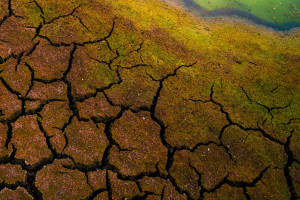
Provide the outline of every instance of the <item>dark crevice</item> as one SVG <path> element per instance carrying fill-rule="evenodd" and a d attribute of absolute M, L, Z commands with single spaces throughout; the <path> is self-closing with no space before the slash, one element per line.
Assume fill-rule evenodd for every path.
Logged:
<path fill-rule="evenodd" d="M 10 189 L 11 190 L 15 190 L 19 187 L 23 187 L 24 189 L 25 185 L 23 182 L 19 181 L 17 181 L 13 184 L 5 183 L 5 182 L 4 180 L 1 184 L 0 182 L 0 191 L 1 191 L 6 188 Z"/>
<path fill-rule="evenodd" d="M 25 95 L 26 98 L 34 85 L 34 80 L 35 72 L 33 68 L 27 63 L 25 63 L 23 64 L 27 67 L 31 74 L 30 85 Z"/>
<path fill-rule="evenodd" d="M 66 43 L 62 42 L 60 43 L 56 43 L 52 41 L 50 41 L 52 40 L 48 37 L 40 34 L 37 36 L 48 41 L 50 44 L 51 45 L 55 47 L 60 47 L 62 46 L 67 47 L 72 45 L 83 46 L 88 45 L 86 44 L 91 44 L 100 43 L 107 40 L 109 38 L 110 38 L 115 28 L 115 22 L 116 24 L 115 19 L 117 18 L 114 18 L 112 27 L 109 33 L 104 37 L 99 39 L 87 41 L 80 43 L 73 42 L 71 43 Z"/>
<path fill-rule="evenodd" d="M 40 43 L 40 41 L 39 41 L 35 43 L 34 43 L 33 47 L 32 47 L 26 55 L 26 56 L 30 56 L 36 49 L 36 48 Z"/>
<path fill-rule="evenodd" d="M 205 193 L 212 193 L 219 189 L 220 188 L 225 184 L 226 184 L 232 187 L 238 188 L 242 188 L 244 192 L 246 199 L 251 199 L 247 192 L 246 188 L 249 187 L 255 187 L 258 182 L 262 180 L 263 176 L 270 167 L 270 165 L 263 170 L 261 172 L 252 182 L 237 181 L 233 181 L 228 179 L 229 174 L 228 174 L 216 185 L 213 188 L 209 189 L 206 188 L 202 186 L 201 187 L 200 195 L 202 200 L 203 198 Z"/>
<path fill-rule="evenodd" d="M 44 15 L 44 13 L 43 9 L 38 3 L 36 0 L 31 1 L 35 3 L 35 4 L 39 9 L 42 15 Z"/>
<path fill-rule="evenodd" d="M 284 149 L 288 157 L 287 163 L 286 164 L 284 168 L 284 175 L 286 179 L 290 194 L 291 194 L 291 200 L 296 200 L 298 195 L 297 194 L 289 168 L 290 168 L 295 160 L 293 153 L 290 148 L 290 145 L 291 139 L 293 135 L 294 129 L 291 133 L 291 134 L 287 139 L 286 143 L 284 145 Z"/>
<path fill-rule="evenodd" d="M 123 69 L 131 69 L 141 67 L 153 67 L 151 65 L 145 64 L 137 64 L 133 65 L 129 67 L 120 67 Z"/>
<path fill-rule="evenodd" d="M 233 121 L 230 117 L 229 113 L 226 111 L 225 111 L 224 107 L 221 103 L 217 102 L 213 99 L 214 89 L 214 85 L 212 85 L 211 89 L 210 98 L 209 100 L 189 99 L 190 100 L 196 102 L 206 103 L 211 102 L 218 106 L 219 106 L 220 110 L 226 116 L 226 120 L 230 123 L 223 127 L 219 135 L 219 139 L 222 145 L 222 136 L 226 128 L 227 128 L 234 125 L 241 129 L 245 131 L 252 131 L 259 132 L 266 138 L 271 141 L 283 146 L 284 144 L 284 143 L 277 139 L 273 137 L 267 133 L 260 127 L 259 123 L 257 123 L 257 127 L 255 128 L 247 128 Z M 253 100 L 252 101 L 249 97 L 249 101 L 252 102 Z M 226 146 L 223 145 L 226 150 Z"/>
<path fill-rule="evenodd" d="M 249 131 L 260 132 L 263 136 L 269 140 L 282 146 L 284 145 L 284 143 L 277 139 L 273 137 L 267 133 L 260 127 L 259 123 L 257 123 L 257 128 L 246 128 L 239 124 L 235 123 L 232 125 L 235 125 L 241 129 L 245 131 Z"/>
<path fill-rule="evenodd" d="M 28 192 L 34 199 L 35 200 L 41 200 L 43 199 L 43 195 L 38 189 L 35 185 L 36 173 L 37 172 L 27 172 L 26 177 L 26 179 L 25 186 Z"/>
<path fill-rule="evenodd" d="M 66 83 L 67 87 L 67 95 L 69 103 L 69 109 L 74 113 L 72 114 L 78 118 L 78 120 L 80 120 L 79 112 L 77 106 L 76 101 L 75 103 L 75 99 L 72 94 L 72 86 L 70 82 L 66 80 L 64 82 Z"/>
<path fill-rule="evenodd" d="M 44 23 L 46 24 L 50 24 L 57 20 L 61 18 L 65 18 L 70 16 L 74 14 L 76 10 L 80 7 L 80 5 L 78 6 L 73 9 L 72 10 L 70 13 L 63 15 L 59 15 L 59 16 L 52 19 Z"/>
<path fill-rule="evenodd" d="M 258 177 L 254 178 L 252 182 L 236 181 L 232 181 L 227 178 L 226 178 L 225 182 L 229 185 L 233 187 L 243 188 L 244 187 L 256 187 L 254 186 L 258 183 L 257 182 L 261 181 L 262 178 L 264 174 L 270 167 L 269 165 L 268 167 L 267 167 L 263 170 L 261 172 Z"/>
<path fill-rule="evenodd" d="M 174 178 L 169 174 L 168 173 L 168 178 L 177 192 L 180 194 L 185 195 L 188 197 L 188 200 L 193 200 L 193 199 L 190 194 L 189 191 L 181 189 L 178 185 L 175 179 L 176 178 Z"/>
<path fill-rule="evenodd" d="M 177 71 L 183 67 L 191 67 L 195 65 L 197 63 L 192 63 L 194 64 L 186 65 L 182 65 L 174 69 L 173 73 L 168 74 L 161 79 L 157 80 L 151 76 L 152 75 L 147 74 L 153 81 L 158 82 L 159 82 L 159 86 L 154 97 L 153 98 L 152 103 L 150 107 L 150 115 L 153 121 L 155 121 L 160 127 L 161 128 L 160 133 L 160 138 L 163 145 L 168 149 L 166 169 L 168 172 L 171 167 L 174 159 L 174 155 L 177 149 L 173 147 L 166 141 L 165 134 L 166 127 L 163 121 L 159 119 L 156 115 L 156 107 L 158 103 L 158 100 L 161 94 L 161 92 L 163 88 L 164 81 L 166 81 L 169 77 L 173 77 L 177 75 Z M 190 196 L 189 192 L 181 189 L 177 184 L 174 178 L 169 174 L 168 173 L 168 178 L 179 194 L 184 194 L 188 196 L 188 199 L 192 199 Z"/>
<path fill-rule="evenodd" d="M 224 114 L 229 124 L 227 124 L 224 126 L 222 128 L 220 132 L 218 137 L 219 143 L 218 145 L 222 147 L 226 150 L 226 152 L 232 161 L 234 161 L 235 164 L 236 162 L 233 158 L 232 154 L 230 153 L 229 148 L 225 145 L 223 143 L 222 138 L 223 134 L 227 128 L 231 126 L 237 124 L 233 122 L 228 112 L 226 111 L 225 110 L 223 105 L 215 100 L 214 97 L 214 84 L 213 84 L 210 89 L 210 98 L 209 100 L 193 99 L 188 99 L 191 101 L 195 102 L 208 103 L 210 102 L 214 104 L 219 107 L 220 110 L 222 114 Z"/>
<path fill-rule="evenodd" d="M 40 34 L 41 28 L 42 30 L 43 25 L 41 22 L 38 26 L 37 28 L 36 26 L 36 31 L 34 37 L 31 39 L 33 40 L 39 36 Z"/>
<path fill-rule="evenodd" d="M 299 121 L 300 119 L 300 118 L 291 118 L 293 119 L 289 119 L 289 121 L 285 123 L 281 123 L 284 125 L 289 125 L 293 123 L 295 121 Z"/>
<path fill-rule="evenodd" d="M 62 81 L 61 78 L 57 78 L 48 80 L 36 78 L 34 78 L 34 81 L 39 82 L 45 84 L 50 84 L 58 82 L 61 82 Z"/>
<path fill-rule="evenodd" d="M 8 0 L 7 10 L 8 12 L 0 21 L 0 28 L 2 24 L 10 17 L 14 15 L 12 7 L 11 0 Z"/>
<path fill-rule="evenodd" d="M 78 20 L 81 25 L 87 30 L 91 32 L 88 27 L 84 24 L 81 18 L 77 16 L 75 16 Z"/>
<path fill-rule="evenodd" d="M 97 88 L 96 87 L 95 92 L 86 94 L 84 95 L 82 95 L 78 97 L 74 97 L 74 100 L 77 102 L 82 102 L 90 98 L 98 96 L 97 95 L 97 94 L 102 92 L 105 96 L 107 100 L 108 98 L 108 96 L 103 92 L 107 90 L 108 90 L 114 86 L 114 85 L 121 84 L 123 81 L 120 74 L 119 70 L 118 69 L 115 71 L 118 78 L 118 80 L 117 82 L 113 82 L 109 84 L 108 85 L 101 88 Z M 113 105 L 112 101 L 109 101 L 110 104 Z M 121 105 L 118 107 L 126 107 Z M 115 105 L 113 106 L 119 106 L 117 105 L 113 104 Z"/>
<path fill-rule="evenodd" d="M 113 200 L 112 197 L 112 188 L 109 178 L 108 169 L 106 172 L 106 186 L 108 193 L 109 200 Z"/>
<path fill-rule="evenodd" d="M 40 130 L 43 134 L 46 141 L 47 146 L 48 148 L 51 152 L 54 158 L 55 157 L 57 156 L 57 153 L 53 147 L 50 140 L 51 138 L 47 133 L 45 129 L 43 128 L 42 123 L 38 118 L 37 121 L 37 122 Z"/>
<path fill-rule="evenodd" d="M 251 98 L 244 88 L 242 86 L 241 88 L 243 92 L 246 96 L 250 103 L 254 102 L 258 105 L 261 106 L 266 109 L 269 114 L 270 114 L 273 120 L 274 117 L 272 113 L 273 110 L 279 110 L 288 108 L 291 104 L 292 103 L 292 99 L 287 105 L 283 106 L 276 106 L 270 107 L 259 102 L 255 100 L 251 99 Z M 277 86 L 277 87 L 271 90 L 271 92 L 273 92 L 279 88 L 279 86 Z"/>
<path fill-rule="evenodd" d="M 8 127 L 7 134 L 6 138 L 5 147 L 8 148 L 8 146 L 12 138 L 13 132 L 12 131 L 12 127 L 11 123 L 8 123 L 7 126 Z"/>
<path fill-rule="evenodd" d="M 45 25 L 45 19 L 44 14 L 45 16 L 43 8 L 40 6 L 36 0 L 31 1 L 37 6 L 41 14 L 40 15 L 41 19 L 42 17 L 43 24 L 38 25 L 41 26 L 40 29 L 44 23 Z M 37 32 L 36 36 L 34 38 L 38 35 L 39 35 L 39 32 L 37 27 L 36 33 Z"/>
<path fill-rule="evenodd" d="M 18 67 L 22 61 L 22 58 L 24 54 L 24 52 L 21 52 L 17 57 L 17 64 L 15 66 L 15 71 L 17 71 Z"/>
<path fill-rule="evenodd" d="M 87 200 L 92 200 L 98 195 L 102 193 L 107 191 L 107 189 L 106 188 L 102 188 L 100 189 L 95 190 L 86 198 L 84 199 Z"/>
<path fill-rule="evenodd" d="M 156 82 L 159 82 L 159 86 L 154 97 L 153 98 L 152 103 L 150 107 L 150 113 L 151 119 L 157 123 L 160 127 L 160 138 L 162 143 L 168 150 L 168 158 L 166 166 L 167 171 L 168 170 L 171 168 L 173 161 L 174 157 L 173 159 L 176 150 L 166 141 L 165 134 L 166 127 L 163 121 L 159 119 L 156 115 L 156 107 L 158 103 L 158 100 L 160 96 L 161 92 L 163 88 L 163 84 L 165 80 L 166 80 L 170 77 L 176 76 L 177 75 L 177 71 L 183 67 L 191 67 L 195 65 L 197 63 L 194 63 L 190 65 L 182 65 L 174 69 L 173 73 L 169 74 L 166 75 L 166 76 L 159 80 L 154 79 L 151 75 L 147 74 L 150 78 Z"/>
<path fill-rule="evenodd" d="M 165 189 L 166 185 L 165 187 L 164 185 L 161 196 L 161 200 L 162 200 L 166 199 L 164 197 Z"/>
<path fill-rule="evenodd" d="M 126 55 L 128 55 L 132 53 L 137 52 L 137 53 L 142 49 L 144 42 L 142 42 L 140 43 L 138 48 L 131 51 Z"/>
<path fill-rule="evenodd" d="M 131 198 L 130 200 L 146 200 L 149 195 L 155 195 L 155 193 L 149 192 L 144 192 L 144 194 L 142 195 L 137 195 Z"/>
<path fill-rule="evenodd" d="M 278 89 L 278 88 L 282 86 L 280 85 L 277 86 L 270 91 L 272 93 Z"/>
<path fill-rule="evenodd" d="M 109 163 L 106 163 L 110 160 L 108 158 L 109 156 L 109 152 L 111 147 L 114 145 L 120 150 L 125 150 L 123 149 L 122 149 L 120 145 L 115 141 L 111 132 L 112 124 L 117 120 L 121 118 L 125 110 L 128 110 L 128 108 L 123 108 L 116 117 L 110 120 L 109 120 L 105 123 L 105 127 L 104 132 L 106 136 L 109 141 L 109 145 L 105 151 L 103 157 L 102 161 L 102 165 L 109 165 Z"/>
<path fill-rule="evenodd" d="M 241 88 L 243 92 L 246 96 L 249 102 L 252 103 L 252 100 L 246 91 L 242 86 Z"/>
<path fill-rule="evenodd" d="M 69 72 L 71 71 L 74 58 L 75 52 L 77 48 L 77 45 L 75 44 L 73 44 L 73 47 L 70 53 L 70 55 L 67 69 L 66 70 L 63 74 L 62 80 L 63 80 L 65 81 Z"/>
<path fill-rule="evenodd" d="M 31 100 L 21 97 L 17 96 L 21 99 L 22 103 L 22 110 L 15 113 L 9 118 L 2 122 L 2 123 L 6 124 L 8 128 L 6 141 L 5 143 L 5 147 L 8 148 L 8 146 L 12 138 L 13 132 L 12 127 L 12 123 L 13 123 L 18 120 L 21 116 L 35 115 L 35 114 L 39 115 L 39 114 L 45 106 L 52 102 L 59 101 L 63 101 L 65 100 L 55 99 L 51 99 L 41 102 L 39 106 L 36 109 L 32 110 L 25 110 L 25 106 L 24 105 L 26 100 Z M 1 76 L 0 79 L 1 81 Z"/>
<path fill-rule="evenodd" d="M 243 193 L 246 199 L 247 200 L 251 200 L 251 198 L 247 191 L 247 188 L 245 187 L 243 187 Z"/>
<path fill-rule="evenodd" d="M 189 165 L 194 171 L 198 176 L 198 180 L 197 183 L 199 188 L 203 187 L 202 186 L 202 182 L 201 180 L 202 176 L 202 173 L 197 170 L 193 165 L 192 166 L 190 162 L 189 161 Z"/>

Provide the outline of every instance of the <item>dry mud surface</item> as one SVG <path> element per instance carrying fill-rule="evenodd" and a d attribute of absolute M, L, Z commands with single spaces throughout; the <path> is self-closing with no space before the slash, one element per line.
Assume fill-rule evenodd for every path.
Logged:
<path fill-rule="evenodd" d="M 153 67 L 144 57 L 144 42 L 134 45 L 131 51 L 121 53 L 123 47 L 114 47 L 112 43 L 119 19 L 106 19 L 107 28 L 89 37 L 86 33 L 92 32 L 92 28 L 85 24 L 85 11 L 78 6 L 71 8 L 62 8 L 61 14 L 47 18 L 43 7 L 36 0 L 18 4 L 10 0 L 0 2 L 3 8 L 0 15 L 0 199 L 154 199 L 297 199 L 300 194 L 300 159 L 298 118 L 285 117 L 284 112 L 297 108 L 292 98 L 286 97 L 287 101 L 265 104 L 249 93 L 247 88 L 239 87 L 238 94 L 245 104 L 234 105 L 227 97 L 238 95 L 229 91 L 223 83 L 194 83 L 190 81 L 199 77 L 186 76 L 189 70 L 195 70 L 198 64 L 193 62 L 185 64 L 175 64 L 163 71 L 158 70 L 148 71 L 144 70 Z M 21 11 L 29 5 L 38 10 L 37 21 L 28 21 L 28 16 L 35 16 Z M 270 96 L 278 91 L 287 92 L 279 86 L 269 90 Z M 203 87 L 207 93 L 199 95 L 202 91 L 196 87 Z M 277 126 L 272 124 L 272 120 L 279 121 Z M 130 23 L 125 26 L 131 27 Z"/>

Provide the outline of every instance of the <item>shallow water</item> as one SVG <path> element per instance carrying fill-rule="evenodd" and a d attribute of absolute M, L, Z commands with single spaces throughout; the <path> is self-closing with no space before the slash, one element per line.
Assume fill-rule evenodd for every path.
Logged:
<path fill-rule="evenodd" d="M 262 24 L 276 29 L 283 30 L 287 30 L 296 27 L 300 27 L 300 0 L 183 0 L 187 7 L 196 9 L 202 14 L 208 16 L 233 15 L 237 15 L 241 17 L 249 19 L 259 24 Z"/>

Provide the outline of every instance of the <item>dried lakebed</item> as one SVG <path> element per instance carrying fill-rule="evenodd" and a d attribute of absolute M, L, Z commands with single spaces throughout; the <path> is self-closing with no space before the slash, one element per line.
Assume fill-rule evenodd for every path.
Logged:
<path fill-rule="evenodd" d="M 59 5 L 57 1 L 31 0 L 7 0 L 0 3 L 0 199 L 99 199 L 103 200 L 140 199 L 154 200 L 181 199 L 185 200 L 204 199 L 297 199 L 300 194 L 300 175 L 299 88 L 298 83 L 299 67 L 299 32 L 282 35 L 272 32 L 264 32 L 246 24 L 231 24 L 217 21 L 213 24 L 203 21 L 157 0 L 146 1 L 126 0 L 107 1 L 93 0 L 88 2 L 77 0 L 64 1 Z"/>

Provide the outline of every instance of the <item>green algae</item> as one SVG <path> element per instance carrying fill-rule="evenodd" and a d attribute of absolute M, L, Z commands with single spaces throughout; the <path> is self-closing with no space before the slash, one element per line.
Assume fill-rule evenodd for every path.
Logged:
<path fill-rule="evenodd" d="M 209 14 L 216 15 L 228 15 L 236 14 L 253 20 L 270 26 L 275 28 L 284 29 L 288 29 L 294 27 L 298 27 L 300 24 L 300 10 L 299 12 L 300 4 L 300 0 L 187 0 L 183 2 L 187 5 L 192 7 L 196 5 L 201 6 L 201 9 L 205 9 Z"/>

